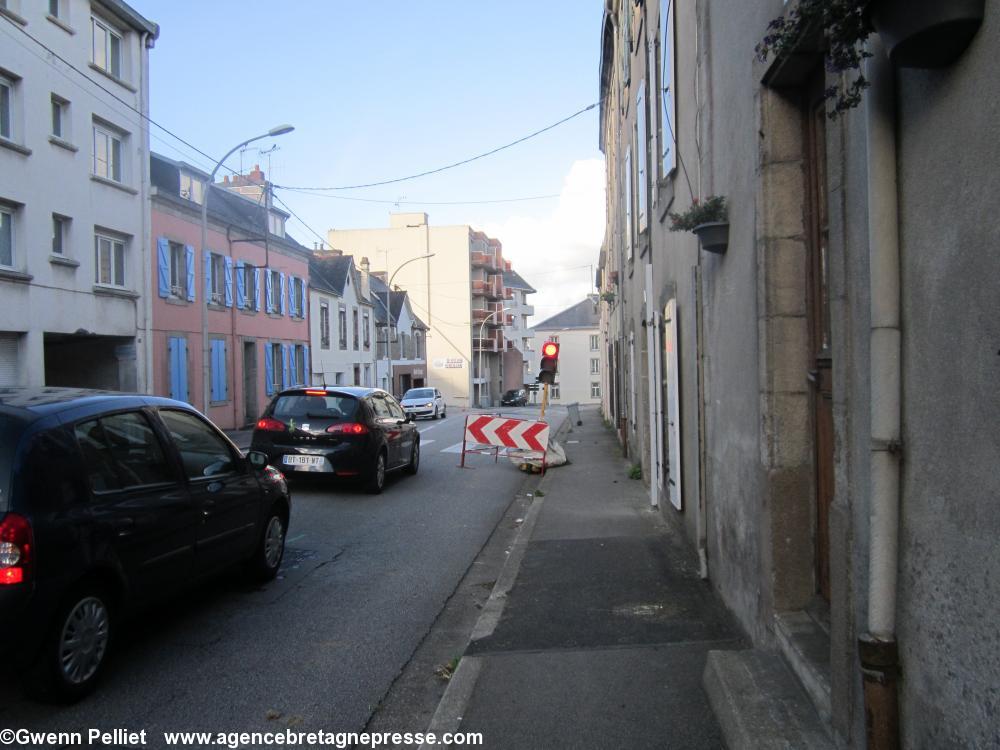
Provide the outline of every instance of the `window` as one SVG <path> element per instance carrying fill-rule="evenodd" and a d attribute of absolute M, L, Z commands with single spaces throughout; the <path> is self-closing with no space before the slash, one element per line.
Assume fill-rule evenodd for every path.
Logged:
<path fill-rule="evenodd" d="M 92 18 L 92 52 L 94 65 L 116 78 L 121 78 L 122 72 L 122 36 L 105 23 L 97 18 Z"/>
<path fill-rule="evenodd" d="M 552 335 L 548 337 L 547 341 L 549 341 L 553 343 L 559 343 L 559 336 L 555 335 Z"/>
<path fill-rule="evenodd" d="M 202 204 L 204 186 L 201 180 L 189 173 L 180 171 L 180 196 L 195 203 Z"/>
<path fill-rule="evenodd" d="M 298 386 L 307 384 L 309 379 L 307 374 L 306 347 L 303 345 L 295 345 L 294 358 L 295 356 L 295 373 Z"/>
<path fill-rule="evenodd" d="M 200 418 L 191 413 L 170 409 L 162 409 L 159 413 L 169 432 L 180 454 L 185 473 L 189 479 L 201 479 L 226 474 L 235 473 L 239 464 L 226 441 L 216 430 Z"/>
<path fill-rule="evenodd" d="M 364 378 L 363 383 L 365 387 L 371 387 L 371 372 L 370 365 L 366 364 L 364 366 Z"/>
<path fill-rule="evenodd" d="M 553 400 L 560 400 L 560 388 L 559 384 L 551 384 L 550 387 L 550 398 Z"/>
<path fill-rule="evenodd" d="M 414 333 L 415 355 L 415 359 L 424 359 L 423 341 L 423 337 L 419 331 L 415 332 Z"/>
<path fill-rule="evenodd" d="M 599 347 L 599 337 L 596 333 L 589 336 L 590 351 L 598 351 Z"/>
<path fill-rule="evenodd" d="M 354 308 L 352 311 L 353 337 L 353 348 L 356 352 L 359 348 L 359 318 L 358 309 Z"/>
<path fill-rule="evenodd" d="M 57 18 L 60 17 L 60 0 L 49 0 L 48 6 L 49 10 L 48 9 L 49 15 Z"/>
<path fill-rule="evenodd" d="M 14 253 L 14 213 L 12 208 L 0 204 L 0 266 L 13 267 L 15 258 Z"/>
<path fill-rule="evenodd" d="M 125 287 L 125 246 L 122 240 L 97 234 L 95 238 L 95 280 L 97 284 L 121 287 Z"/>
<path fill-rule="evenodd" d="M 346 307 L 341 306 L 339 310 L 339 348 L 343 350 L 347 350 L 347 312 Z"/>
<path fill-rule="evenodd" d="M 330 328 L 329 305 L 326 301 L 320 301 L 320 316 L 319 320 L 320 336 L 320 344 L 322 349 L 330 349 Z"/>
<path fill-rule="evenodd" d="M 633 254 L 632 219 L 632 196 L 633 184 L 631 150 L 630 145 L 626 150 L 624 162 L 624 173 L 622 177 L 622 192 L 624 196 L 625 206 L 624 215 L 625 225 L 624 229 L 626 253 L 626 259 L 631 261 Z"/>
<path fill-rule="evenodd" d="M 370 350 L 371 339 L 370 338 L 370 316 L 368 311 L 363 312 L 363 344 L 365 351 Z"/>
<path fill-rule="evenodd" d="M 210 401 L 218 403 L 227 401 L 228 393 L 227 362 L 225 340 L 221 339 L 210 339 Z"/>
<path fill-rule="evenodd" d="M 343 372 L 336 372 L 335 375 L 335 385 L 343 385 Z"/>
<path fill-rule="evenodd" d="M 590 392 L 591 398 L 601 398 L 600 382 L 591 382 L 590 386 Z"/>
<path fill-rule="evenodd" d="M 271 212 L 268 217 L 268 231 L 272 234 L 282 237 L 284 236 L 284 218 L 279 214 Z"/>
<path fill-rule="evenodd" d="M 93 172 L 97 176 L 117 182 L 122 182 L 123 168 L 122 160 L 123 152 L 121 134 L 115 133 L 105 127 L 95 124 L 93 128 L 94 141 Z"/>
<path fill-rule="evenodd" d="M 225 258 L 217 253 L 211 253 L 211 274 L 210 278 L 211 284 L 211 290 L 210 302 L 214 304 L 223 305 L 225 300 L 225 281 L 226 275 Z"/>
<path fill-rule="evenodd" d="M 57 138 L 66 139 L 68 135 L 66 131 L 66 110 L 68 103 L 59 97 L 53 94 L 51 97 L 51 135 Z"/>
<path fill-rule="evenodd" d="M 10 79 L 0 76 L 0 137 L 10 140 L 13 139 L 13 126 L 14 84 Z"/>
<path fill-rule="evenodd" d="M 266 311 L 269 313 L 276 313 L 280 311 L 280 288 L 282 281 L 280 272 L 268 269 L 267 271 L 266 298 Z"/>
<path fill-rule="evenodd" d="M 599 374 L 600 370 L 600 362 L 599 358 L 590 358 L 590 374 Z"/>
<path fill-rule="evenodd" d="M 294 308 L 296 315 L 300 318 L 306 318 L 305 307 L 305 280 L 300 278 L 293 278 L 293 290 Z"/>
<path fill-rule="evenodd" d="M 282 390 L 283 370 L 283 361 L 281 344 L 276 343 L 269 346 L 268 355 L 266 362 L 267 392 L 270 394 Z"/>
<path fill-rule="evenodd" d="M 244 295 L 243 302 L 243 309 L 250 310 L 258 310 L 257 268 L 249 264 L 244 264 L 242 267 Z"/>
<path fill-rule="evenodd" d="M 108 491 L 172 482 L 173 478 L 160 443 L 145 416 L 137 412 L 126 412 L 80 423 L 73 430 L 84 457 L 92 490 L 96 492 Z"/>
<path fill-rule="evenodd" d="M 637 172 L 636 189 L 636 208 L 638 231 L 642 232 L 646 229 L 647 215 L 647 190 L 648 192 L 646 159 L 647 153 L 647 116 L 645 102 L 645 78 L 639 84 L 639 88 L 636 98 L 636 168 Z"/>
<path fill-rule="evenodd" d="M 52 218 L 52 254 L 63 254 L 65 250 L 65 242 L 70 219 L 53 213 Z"/>
<path fill-rule="evenodd" d="M 662 171 L 665 178 L 676 166 L 676 155 L 674 146 L 676 142 L 676 101 L 675 97 L 676 85 L 674 62 L 674 19 L 673 0 L 667 0 L 665 10 L 662 14 L 661 26 L 662 77 L 661 84 L 664 128 L 661 134 L 662 152 Z"/>

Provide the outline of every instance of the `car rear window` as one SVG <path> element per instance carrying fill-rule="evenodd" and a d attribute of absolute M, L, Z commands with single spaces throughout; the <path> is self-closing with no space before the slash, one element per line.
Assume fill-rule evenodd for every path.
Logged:
<path fill-rule="evenodd" d="M 14 456 L 19 441 L 24 430 L 24 421 L 10 416 L 0 414 L 0 514 L 5 513 L 9 507 Z"/>
<path fill-rule="evenodd" d="M 280 395 L 273 406 L 272 416 L 279 420 L 286 421 L 292 419 L 298 420 L 309 419 L 321 419 L 335 421 L 346 421 L 353 420 L 358 407 L 358 400 L 352 396 L 344 394 L 328 394 L 324 396 L 302 393 Z"/>
<path fill-rule="evenodd" d="M 412 389 L 406 392 L 403 398 L 406 399 L 418 399 L 427 398 L 429 399 L 434 397 L 434 392 L 432 388 L 422 388 L 420 389 Z"/>

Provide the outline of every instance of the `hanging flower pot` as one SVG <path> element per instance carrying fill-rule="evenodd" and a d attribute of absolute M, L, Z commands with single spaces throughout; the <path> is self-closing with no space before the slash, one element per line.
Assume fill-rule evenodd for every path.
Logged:
<path fill-rule="evenodd" d="M 713 253 L 722 254 L 726 252 L 728 246 L 729 232 L 729 224 L 727 220 L 726 222 L 711 222 L 698 225 L 691 230 L 698 238 L 702 250 Z"/>
<path fill-rule="evenodd" d="M 872 24 L 881 36 L 893 63 L 901 67 L 924 68 L 938 68 L 953 64 L 965 50 L 978 30 L 983 20 L 985 0 L 875 0 L 870 7 Z"/>

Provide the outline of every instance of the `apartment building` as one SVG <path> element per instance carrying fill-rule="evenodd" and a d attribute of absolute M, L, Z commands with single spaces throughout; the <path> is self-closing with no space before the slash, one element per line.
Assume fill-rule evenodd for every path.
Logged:
<path fill-rule="evenodd" d="M 192 166 L 153 153 L 151 160 L 152 194 L 152 248 L 150 270 L 155 290 L 151 300 L 153 326 L 152 393 L 190 402 L 226 430 L 253 424 L 273 394 L 288 386 L 308 384 L 311 343 L 307 307 L 310 252 L 284 232 L 288 213 L 226 189 L 220 184 L 206 186 L 209 175 Z M 201 248 L 201 203 L 207 199 L 208 242 Z"/>
<path fill-rule="evenodd" d="M 518 389 L 535 382 L 536 374 L 530 371 L 530 365 L 533 355 L 535 334 L 528 321 L 534 314 L 534 307 L 528 302 L 528 295 L 537 292 L 512 267 L 511 261 L 504 261 L 505 266 L 503 276 L 505 290 L 512 290 L 511 298 L 505 301 L 505 305 L 508 309 L 505 319 L 504 335 L 509 347 L 504 354 L 504 367 L 503 390 Z"/>
<path fill-rule="evenodd" d="M 150 338 L 152 278 L 147 260 L 150 232 L 148 159 L 149 52 L 159 32 L 158 27 L 120 0 L 3 0 L 0 11 L 0 230 L 0 385 L 53 385 L 139 391 L 149 388 L 152 345 Z"/>
<path fill-rule="evenodd" d="M 371 299 L 367 275 L 358 269 L 352 256 L 336 251 L 315 251 L 309 263 L 310 279 L 310 303 L 312 358 L 310 383 L 325 385 L 351 385 L 374 387 L 377 383 L 375 371 L 376 340 L 375 309 Z"/>
<path fill-rule="evenodd" d="M 600 404 L 602 400 L 601 373 L 604 369 L 604 357 L 600 331 L 599 301 L 597 295 L 588 295 L 585 299 L 532 327 L 538 344 L 529 365 L 536 376 L 539 369 L 541 345 L 550 340 L 560 345 L 558 368 L 555 385 L 550 386 L 549 401 L 555 404 L 563 403 Z"/>
<path fill-rule="evenodd" d="M 513 348 L 504 335 L 506 304 L 513 300 L 514 291 L 506 289 L 503 278 L 505 268 L 500 242 L 466 225 L 431 227 L 424 213 L 398 213 L 390 215 L 389 227 L 378 229 L 330 229 L 327 236 L 330 244 L 369 257 L 372 268 L 385 272 L 389 286 L 405 289 L 414 312 L 426 326 L 427 385 L 439 387 L 449 405 L 460 408 L 498 403 L 504 384 L 504 353 Z"/>
<path fill-rule="evenodd" d="M 799 4 L 780 0 L 656 1 L 608 0 L 601 35 L 599 142 L 606 158 L 608 223 L 600 258 L 601 330 L 606 337 L 603 408 L 632 460 L 642 464 L 652 504 L 699 552 L 701 570 L 748 633 L 751 649 L 708 654 L 704 684 L 731 746 L 755 746 L 746 728 L 763 718 L 774 743 L 838 747 L 982 747 L 995 745 L 1000 669 L 995 646 L 1000 558 L 996 553 L 1000 400 L 996 399 L 997 347 L 988 344 L 1000 290 L 1000 255 L 996 254 L 997 152 L 992 132 L 1000 79 L 993 73 L 1000 40 L 1000 2 L 965 3 L 959 24 L 949 3 L 908 3 L 903 33 L 889 25 L 866 36 L 864 73 L 871 86 L 833 119 L 827 96 L 845 90 L 856 71 L 833 72 L 824 62 L 823 33 L 803 34 L 779 57 L 761 61 L 755 51 L 778 17 L 792 18 Z M 728 241 L 704 250 L 692 232 L 671 232 L 671 217 L 716 194 L 727 198 Z M 897 6 L 880 0 L 871 9 Z"/>

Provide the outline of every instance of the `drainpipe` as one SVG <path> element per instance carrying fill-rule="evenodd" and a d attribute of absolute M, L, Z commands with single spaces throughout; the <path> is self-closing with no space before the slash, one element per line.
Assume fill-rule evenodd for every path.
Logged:
<path fill-rule="evenodd" d="M 870 514 L 868 632 L 859 637 L 859 653 L 862 671 L 868 749 L 880 750 L 899 747 L 899 724 L 897 691 L 898 651 L 895 634 L 898 562 L 901 440 L 901 380 L 900 283 L 895 116 L 893 71 L 877 34 L 872 36 L 872 56 L 867 64 L 871 86 L 866 97 L 868 168 L 868 202 L 871 317 L 870 342 L 871 430 L 870 439 Z"/>
<path fill-rule="evenodd" d="M 147 119 L 149 112 L 149 80 L 148 51 L 154 41 L 148 32 L 143 32 L 140 37 L 139 59 L 140 71 L 140 105 L 142 114 L 141 143 L 140 199 L 142 208 L 142 241 L 147 252 L 152 253 L 151 196 L 149 125 Z M 143 251 L 140 256 L 143 260 L 142 264 L 143 301 L 143 354 L 142 383 L 137 385 L 137 390 L 149 394 L 154 394 L 153 335 L 153 303 L 151 258 Z"/>

